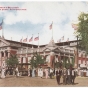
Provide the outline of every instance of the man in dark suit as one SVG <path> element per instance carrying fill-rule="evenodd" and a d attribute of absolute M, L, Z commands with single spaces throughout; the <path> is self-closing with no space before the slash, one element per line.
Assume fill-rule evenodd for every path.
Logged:
<path fill-rule="evenodd" d="M 71 74 L 72 70 L 68 68 L 67 71 L 67 84 L 71 84 L 72 79 L 71 81 L 71 76 L 72 72 Z"/>
<path fill-rule="evenodd" d="M 72 79 L 72 84 L 74 84 L 75 76 L 76 78 L 76 73 L 73 67 L 72 72 L 71 76 L 72 74 L 72 78 L 71 81 Z"/>
<path fill-rule="evenodd" d="M 60 80 L 62 72 L 61 68 L 58 68 L 56 72 L 56 79 L 59 86 L 60 84 Z"/>
<path fill-rule="evenodd" d="M 30 77 L 32 77 L 32 69 L 30 67 Z"/>

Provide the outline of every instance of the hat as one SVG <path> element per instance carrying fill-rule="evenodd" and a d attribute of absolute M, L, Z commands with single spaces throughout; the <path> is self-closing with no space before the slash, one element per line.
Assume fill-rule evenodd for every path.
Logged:
<path fill-rule="evenodd" d="M 66 70 L 66 68 L 63 69 Z"/>

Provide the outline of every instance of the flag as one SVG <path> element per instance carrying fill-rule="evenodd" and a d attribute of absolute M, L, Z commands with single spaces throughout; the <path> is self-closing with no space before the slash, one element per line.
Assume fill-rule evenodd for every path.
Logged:
<path fill-rule="evenodd" d="M 50 31 L 52 29 L 53 21 L 49 27 Z"/>
<path fill-rule="evenodd" d="M 12 41 L 12 36 L 11 39 Z"/>
<path fill-rule="evenodd" d="M 34 40 L 35 41 L 39 40 L 39 37 L 35 37 Z"/>
<path fill-rule="evenodd" d="M 22 42 L 22 39 L 20 39 L 20 42 Z"/>
<path fill-rule="evenodd" d="M 57 43 L 61 42 L 61 40 L 60 38 L 57 42 L 59 42 Z"/>
<path fill-rule="evenodd" d="M 27 38 L 26 37 L 23 41 L 23 42 L 27 42 Z"/>
<path fill-rule="evenodd" d="M 78 27 L 77 24 L 73 24 L 72 22 L 72 28 L 74 28 L 74 30 L 77 30 Z"/>
<path fill-rule="evenodd" d="M 67 38 L 67 43 L 69 40 L 69 38 Z"/>
<path fill-rule="evenodd" d="M 23 40 L 23 36 L 20 40 L 21 43 Z"/>
<path fill-rule="evenodd" d="M 33 35 L 29 40 L 30 43 L 33 39 Z"/>
<path fill-rule="evenodd" d="M 61 39 L 64 40 L 64 36 L 63 35 Z"/>
<path fill-rule="evenodd" d="M 3 19 L 2 22 L 0 24 L 0 31 L 2 29 Z"/>

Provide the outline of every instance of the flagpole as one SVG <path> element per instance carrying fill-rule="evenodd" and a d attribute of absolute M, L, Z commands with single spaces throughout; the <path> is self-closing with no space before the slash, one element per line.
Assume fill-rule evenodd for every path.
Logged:
<path fill-rule="evenodd" d="M 27 42 L 27 48 L 28 46 L 28 41 Z M 27 35 L 27 40 L 28 40 L 28 36 Z"/>
<path fill-rule="evenodd" d="M 52 22 L 52 41 L 53 39 L 53 20 Z"/>
<path fill-rule="evenodd" d="M 22 44 L 21 45 L 23 46 L 23 35 L 22 38 L 22 43 L 21 41 Z M 24 47 L 22 47 L 22 48 L 23 48 Z"/>
<path fill-rule="evenodd" d="M 40 52 L 39 42 L 39 38 L 38 40 L 38 44 L 39 54 Z M 39 37 L 39 32 L 38 34 L 38 39 Z"/>
<path fill-rule="evenodd" d="M 27 42 L 27 54 L 28 52 L 28 41 Z M 27 35 L 27 40 L 28 40 L 28 36 Z M 27 56 L 26 55 L 26 57 L 27 57 Z"/>
<path fill-rule="evenodd" d="M 38 41 L 38 49 L 39 47 L 39 39 Z M 38 34 L 38 39 L 39 37 L 39 32 Z"/>
<path fill-rule="evenodd" d="M 32 49 L 33 47 L 33 33 L 32 35 Z"/>
<path fill-rule="evenodd" d="M 2 20 L 2 38 L 4 38 L 4 34 L 3 23 L 3 18 Z"/>

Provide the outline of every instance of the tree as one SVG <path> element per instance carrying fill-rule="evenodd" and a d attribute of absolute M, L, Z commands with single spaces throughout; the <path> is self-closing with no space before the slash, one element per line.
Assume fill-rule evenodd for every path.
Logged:
<path fill-rule="evenodd" d="M 6 63 L 8 67 L 16 67 L 14 66 L 18 65 L 19 62 L 17 56 L 15 55 L 11 55 L 10 57 L 6 59 Z"/>
<path fill-rule="evenodd" d="M 76 33 L 78 37 L 81 41 L 79 44 L 80 48 L 83 49 L 88 53 L 88 14 L 87 13 L 83 13 L 83 12 L 79 15 L 78 19 L 79 21 L 77 31 Z"/>
<path fill-rule="evenodd" d="M 35 68 L 39 66 L 40 65 L 45 63 L 45 59 L 43 58 L 42 60 L 42 56 L 36 52 L 37 53 L 32 54 L 34 55 L 31 60 L 30 63 L 32 68 L 35 67 Z"/>

